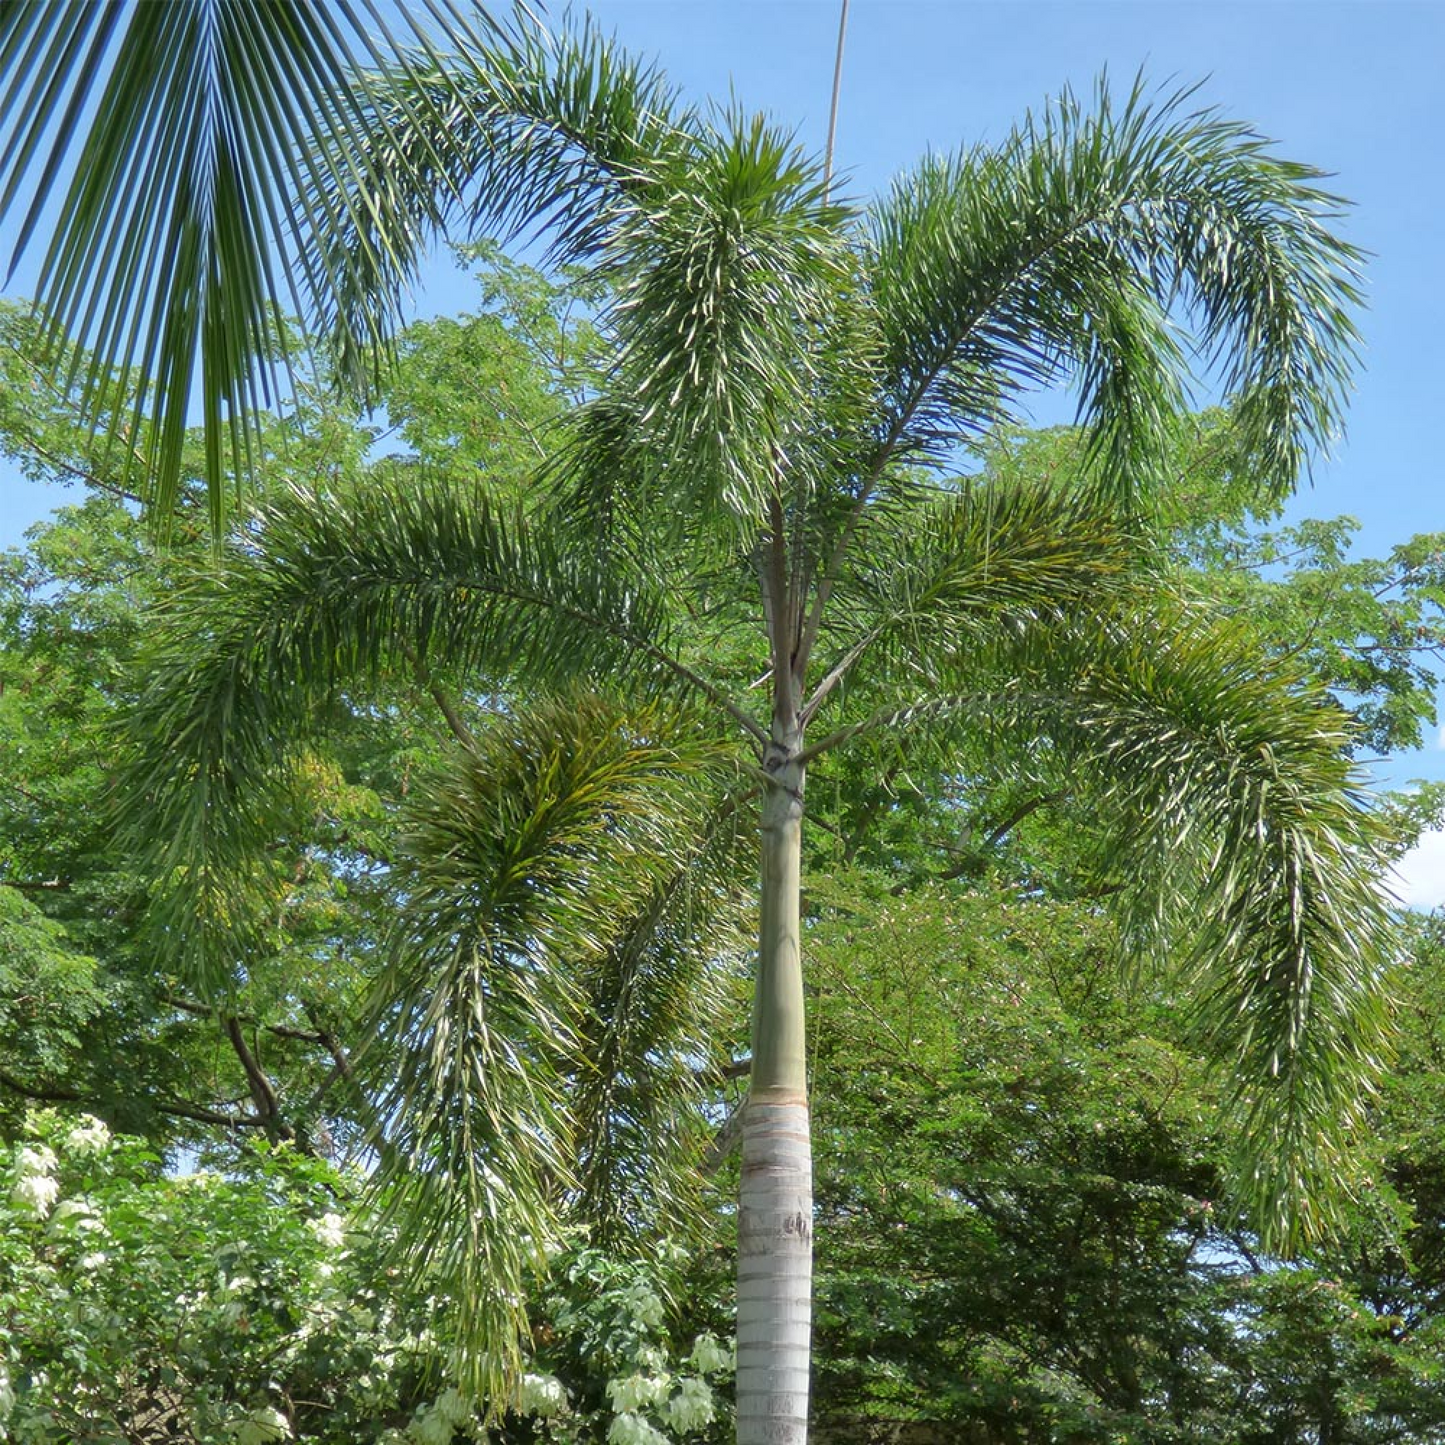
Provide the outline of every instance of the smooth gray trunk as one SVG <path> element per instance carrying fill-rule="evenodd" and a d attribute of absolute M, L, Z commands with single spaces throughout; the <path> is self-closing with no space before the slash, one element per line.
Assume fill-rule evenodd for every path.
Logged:
<path fill-rule="evenodd" d="M 749 1095 L 743 1121 L 743 1156 L 739 1219 L 737 1445 L 805 1445 L 807 1434 L 810 1352 L 812 1244 L 812 1190 L 800 925 L 800 887 L 803 768 L 796 761 L 800 738 L 778 738 L 764 764 L 771 780 L 762 802 L 761 919 L 753 1024 L 753 1051 Z"/>

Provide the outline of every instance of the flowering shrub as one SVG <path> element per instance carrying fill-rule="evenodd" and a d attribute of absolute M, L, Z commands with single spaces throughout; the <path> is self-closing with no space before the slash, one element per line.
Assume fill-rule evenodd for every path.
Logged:
<path fill-rule="evenodd" d="M 551 1441 L 555 1445 L 702 1445 L 723 1438 L 726 1408 L 715 1388 L 732 1368 L 729 1350 L 707 1334 L 673 1350 L 657 1268 L 584 1249 L 561 1257 L 536 1306 L 535 1354 L 513 1400 L 487 1407 L 448 1385 L 447 1301 L 387 1269 L 381 1243 L 350 1220 L 353 1181 L 322 1161 L 259 1146 L 230 1174 L 168 1174 L 143 1140 L 112 1136 L 100 1121 L 35 1113 L 24 1142 L 0 1148 L 0 1441 L 39 1445 L 66 1440 L 158 1442 L 182 1438 L 200 1445 L 501 1445 Z"/>
<path fill-rule="evenodd" d="M 676 1441 L 709 1442 L 731 1439 L 729 1404 L 716 1388 L 734 1371 L 733 1353 L 709 1333 L 689 1341 L 687 1354 L 675 1350 L 668 1328 L 669 1309 L 658 1284 L 679 1263 L 665 1252 L 651 1264 L 624 1260 L 598 1249 L 583 1248 L 556 1261 L 549 1294 L 544 1302 L 547 1344 L 538 1351 L 539 1360 L 549 1365 L 573 1402 L 571 1414 L 551 1416 L 538 1422 L 537 1438 L 566 1445 L 605 1440 L 608 1445 L 673 1445 Z"/>
<path fill-rule="evenodd" d="M 349 1197 L 350 1184 L 328 1165 L 285 1151 L 256 1150 L 242 1172 L 168 1175 L 144 1141 L 112 1137 L 102 1122 L 39 1113 L 29 1119 L 31 1139 L 0 1152 L 0 1439 L 24 1445 L 67 1439 L 149 1441 L 182 1437 L 207 1445 L 264 1445 L 281 1440 L 350 1441 L 374 1438 L 378 1419 L 406 1419 L 437 1353 L 382 1277 L 364 1278 L 365 1253 L 350 1254 L 337 1201 Z"/>

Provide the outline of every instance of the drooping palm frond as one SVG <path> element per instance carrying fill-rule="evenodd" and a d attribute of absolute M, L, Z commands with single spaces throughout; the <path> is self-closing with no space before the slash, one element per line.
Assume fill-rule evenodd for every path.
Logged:
<path fill-rule="evenodd" d="M 1097 662 L 1079 677 L 1071 699 L 1072 736 L 1059 738 L 1079 766 L 1096 774 L 1113 850 L 1111 872 L 1125 884 L 1118 900 L 1126 930 L 1138 948 L 1159 947 L 1160 939 L 1188 940 L 1181 971 L 1197 1002 L 1193 1028 L 1207 1052 L 1226 1064 L 1241 1125 L 1234 1138 L 1241 1190 L 1269 1242 L 1286 1246 L 1325 1231 L 1353 1177 L 1350 1143 L 1364 1125 L 1363 1108 L 1389 1050 L 1382 988 L 1390 961 L 1379 832 L 1348 753 L 1349 722 L 1318 685 L 1262 659 L 1258 642 L 1238 625 L 1221 624 L 1181 611 L 1119 619 Z"/>
<path fill-rule="evenodd" d="M 735 114 L 698 133 L 657 188 L 642 194 L 613 239 L 609 255 L 618 283 L 614 320 L 618 349 L 615 384 L 622 395 L 635 396 L 657 470 L 675 487 L 686 478 L 689 509 L 699 514 L 720 506 L 755 528 L 767 515 L 768 501 L 820 480 L 807 467 L 819 409 L 814 399 L 821 388 L 819 335 L 833 320 L 851 265 L 842 224 L 846 211 L 828 203 L 821 167 L 761 118 Z"/>
<path fill-rule="evenodd" d="M 610 944 L 582 967 L 577 985 L 584 998 L 582 1031 L 585 1041 L 571 1085 L 578 1128 L 576 1175 L 578 1213 L 599 1241 L 608 1242 L 651 1234 L 681 1239 L 693 1235 L 702 1217 L 697 1162 L 709 1125 L 702 1108 L 714 1067 L 731 1044 L 717 1023 L 732 1004 L 727 987 L 752 940 L 746 927 L 757 847 L 755 810 L 747 796 L 720 786 L 713 806 L 678 851 L 676 862 Z"/>
<path fill-rule="evenodd" d="M 747 518 L 758 514 L 760 496 L 807 448 L 800 404 L 817 386 L 816 346 L 850 262 L 841 207 L 828 204 L 820 166 L 774 126 L 735 111 L 712 124 L 681 108 L 655 68 L 639 63 L 587 22 L 554 38 L 537 27 L 447 57 L 445 66 L 401 81 L 401 90 L 419 83 L 446 124 L 423 137 L 445 168 L 432 189 L 409 197 L 388 181 L 393 147 L 412 143 L 403 118 L 390 118 L 366 160 L 379 179 L 373 203 L 383 214 L 399 203 L 408 214 L 387 224 L 387 233 L 411 230 L 419 242 L 440 224 L 492 231 L 534 230 L 548 237 L 554 259 L 596 264 L 615 289 L 616 391 L 635 401 L 648 433 L 652 475 L 682 471 L 692 482 L 690 505 L 713 495 Z M 390 277 L 371 277 L 367 289 L 380 292 L 404 280 L 404 267 Z M 343 307 L 335 319 L 342 342 L 359 326 Z M 356 310 L 363 319 L 373 302 L 361 291 Z M 380 254 L 342 235 L 335 244 Z"/>
<path fill-rule="evenodd" d="M 588 20 L 552 35 L 526 14 L 505 33 L 453 34 L 450 53 L 386 69 L 356 171 L 319 174 L 319 204 L 345 214 L 346 224 L 312 236 L 316 266 L 342 257 L 354 284 L 335 290 L 320 317 L 320 330 L 331 339 L 339 371 L 363 394 L 375 383 L 374 349 L 365 344 L 379 307 L 407 289 L 426 249 L 440 231 L 477 237 L 534 233 L 548 237 L 550 258 L 561 264 L 594 259 L 639 191 L 649 188 L 683 141 L 691 120 L 657 67 L 629 55 Z"/>
<path fill-rule="evenodd" d="M 125 429 L 147 438 L 143 476 L 133 480 L 164 518 L 176 499 L 191 398 L 198 381 L 213 522 L 219 534 L 225 475 L 245 473 L 257 415 L 273 397 L 270 366 L 287 341 L 275 318 L 288 312 L 315 315 L 364 276 L 386 269 L 402 236 L 357 220 L 356 160 L 380 102 L 366 68 L 400 55 L 375 4 L 230 4 L 215 0 L 171 4 L 19 3 L 0 6 L 0 217 L 20 216 L 12 265 L 42 229 L 51 197 L 60 192 L 60 212 L 40 265 L 39 298 L 55 328 L 89 349 L 85 390 L 99 396 L 105 377 L 133 366 L 143 378 L 132 416 L 111 419 L 112 437 Z M 438 171 L 425 146 L 398 156 L 390 184 L 408 190 Z M 386 296 L 365 335 L 370 344 L 384 338 L 396 297 Z M 366 238 L 352 255 L 314 242 L 345 229 Z M 426 9 L 443 28 L 467 29 L 444 0 Z M 425 111 L 427 97 L 418 90 L 411 100 Z"/>
<path fill-rule="evenodd" d="M 674 1055 L 691 1041 L 684 1009 L 652 999 L 650 1022 L 639 1039 L 628 993 L 656 981 L 655 972 L 618 963 L 639 939 L 636 920 L 654 917 L 657 897 L 704 850 L 718 751 L 692 718 L 659 709 L 626 709 L 573 693 L 502 716 L 410 803 L 395 868 L 398 910 L 387 967 L 374 986 L 374 1043 L 360 1065 L 377 1091 L 381 1152 L 371 1189 L 390 1230 L 397 1267 L 436 1281 L 454 1316 L 461 1383 L 482 1398 L 504 1404 L 520 1367 L 526 1286 L 559 1238 L 566 1196 L 573 1185 L 579 1133 L 591 1142 L 605 1126 L 587 1111 L 627 1107 L 623 1096 L 575 1088 L 575 1082 L 608 1070 L 619 1080 L 625 1061 L 591 1054 L 600 1038 L 644 1050 L 631 1067 L 648 1069 L 647 1050 Z M 614 1153 L 613 1166 L 669 1192 L 670 1152 L 656 1139 L 628 1137 Z M 599 1018 L 597 982 L 604 973 L 622 984 L 608 1018 Z M 656 1124 L 687 1101 L 670 1098 L 652 1102 Z M 694 983 L 706 975 L 706 962 L 692 970 Z"/>
<path fill-rule="evenodd" d="M 1293 486 L 1312 450 L 1328 443 L 1338 428 L 1355 337 L 1359 253 L 1328 230 L 1343 204 L 1318 186 L 1320 172 L 1280 158 L 1255 133 L 1208 110 L 1188 114 L 1189 91 L 1152 105 L 1138 84 L 1117 110 L 1101 83 L 1096 107 L 1087 115 L 1070 95 L 1014 132 L 1002 147 L 929 162 L 899 183 L 871 217 L 869 276 L 887 342 L 885 449 L 933 459 L 1002 418 L 1016 388 L 1074 377 L 1111 486 L 1128 496 L 1152 478 L 1180 398 L 1182 353 L 1171 322 L 1195 322 L 1201 351 L 1236 404 L 1266 495 L 1277 497 Z"/>
<path fill-rule="evenodd" d="M 998 633 L 992 649 L 965 633 L 962 649 L 937 653 L 938 670 L 915 704 L 869 714 L 824 741 L 840 747 L 859 734 L 960 731 L 1004 760 L 1021 748 L 1097 805 L 1111 898 L 1132 952 L 1176 970 L 1193 1002 L 1195 1039 L 1222 1067 L 1234 1100 L 1236 1181 L 1270 1247 L 1287 1247 L 1328 1230 L 1351 1183 L 1350 1146 L 1389 1048 L 1382 987 L 1391 960 L 1376 827 L 1348 755 L 1348 722 L 1318 686 L 1269 660 L 1246 629 L 1152 594 L 1130 607 L 1117 598 L 1102 614 L 1049 618 Z"/>
<path fill-rule="evenodd" d="M 228 562 L 200 572 L 174 595 L 130 725 L 140 744 L 121 787 L 137 846 L 165 880 L 155 942 L 164 961 L 184 968 L 212 989 L 223 988 L 255 943 L 253 910 L 245 906 L 267 829 L 268 802 L 286 782 L 277 755 L 312 729 L 316 717 L 341 688 L 431 659 L 468 669 L 493 690 L 525 677 L 534 685 L 593 678 L 712 701 L 751 735 L 760 725 L 668 650 L 667 610 L 649 585 L 516 520 L 503 520 L 471 486 L 412 476 L 402 485 L 376 485 L 344 498 L 294 491 L 265 508 Z"/>

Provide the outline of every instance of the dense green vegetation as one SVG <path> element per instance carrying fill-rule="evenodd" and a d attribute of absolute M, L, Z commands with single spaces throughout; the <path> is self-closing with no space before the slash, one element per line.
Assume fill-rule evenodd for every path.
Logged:
<path fill-rule="evenodd" d="M 866 1441 L 889 1422 L 909 1422 L 915 1441 L 1428 1441 L 1445 1433 L 1442 1028 L 1434 1005 L 1445 952 L 1431 923 L 1401 922 L 1397 1062 L 1358 1142 L 1361 1189 L 1341 1235 L 1284 1265 L 1264 1253 L 1228 1183 L 1229 1142 L 1220 1084 L 1192 1047 L 1167 980 L 1129 983 L 1100 900 L 1114 883 L 1091 835 L 1088 794 L 1070 795 L 1047 771 L 996 776 L 880 749 L 833 775 L 819 794 L 809 896 L 819 1231 L 815 1423 L 820 1440 Z M 360 998 L 380 968 L 398 809 L 453 735 L 447 711 L 483 718 L 450 677 L 400 677 L 343 707 L 293 770 L 294 802 L 279 831 L 275 928 L 238 991 L 218 1008 L 154 966 L 140 927 L 148 886 L 114 837 L 104 804 L 150 603 L 174 584 L 186 550 L 156 553 L 59 405 L 5 418 L 5 448 L 46 476 L 86 475 L 77 503 L 5 561 L 0 732 L 6 787 L 0 923 L 0 1117 L 8 1144 L 0 1228 L 7 1426 L 15 1440 L 235 1440 L 457 1439 L 481 1428 L 451 1384 L 450 1304 L 431 1279 L 388 1266 L 387 1228 L 356 1208 L 367 1121 L 349 1064 L 365 1033 Z M 491 1426 L 499 1439 L 727 1439 L 729 1304 L 732 1156 L 717 1149 L 686 1209 L 622 1220 L 582 1198 L 530 1294 L 531 1334 L 515 1413 Z M 1249 615 L 1268 646 L 1300 649 L 1360 718 L 1361 746 L 1408 746 L 1433 716 L 1428 666 L 1440 627 L 1436 540 L 1416 538 L 1379 564 L 1344 558 L 1345 522 L 1272 532 L 1250 513 L 1230 465 L 1225 418 L 1202 418 L 1158 529 L 1168 564 Z M 532 408 L 497 408 L 495 388 L 447 386 L 493 358 L 516 380 L 560 353 L 568 304 L 528 272 L 485 270 L 482 314 L 411 332 L 390 415 L 404 445 L 439 454 L 468 436 L 519 486 L 534 433 L 555 415 L 555 387 L 540 384 Z M 667 1108 L 692 1160 L 740 1098 L 732 1060 L 747 1057 L 737 953 L 714 956 L 706 1047 Z M 372 433 L 319 399 L 286 423 L 285 465 L 303 476 L 325 464 L 392 472 L 399 461 L 366 461 Z M 999 438 L 984 460 L 999 479 L 1078 465 L 1077 439 L 1062 433 Z M 34 333 L 8 313 L 6 364 L 24 369 Z M 1422 804 L 1400 802 L 1401 829 L 1419 824 Z"/>

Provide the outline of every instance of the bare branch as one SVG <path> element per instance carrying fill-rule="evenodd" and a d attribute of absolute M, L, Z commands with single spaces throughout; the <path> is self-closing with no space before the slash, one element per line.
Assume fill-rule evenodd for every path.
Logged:
<path fill-rule="evenodd" d="M 417 652 L 403 640 L 400 644 L 401 650 L 414 669 L 418 683 L 426 690 L 436 703 L 454 737 L 468 750 L 476 752 L 476 739 L 450 697 L 436 680 L 434 675 Z"/>
<path fill-rule="evenodd" d="M 712 1176 L 741 1144 L 743 1119 L 748 1102 L 744 1099 L 726 1118 L 699 1163 L 699 1170 L 706 1177 Z"/>

